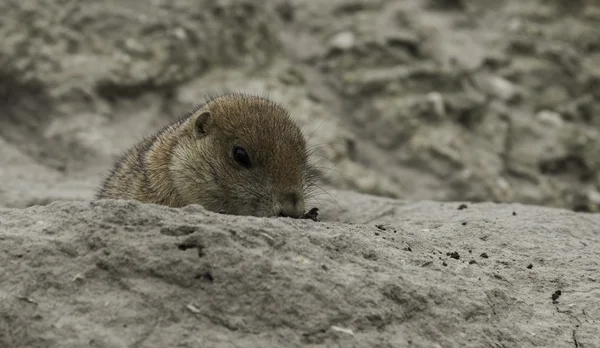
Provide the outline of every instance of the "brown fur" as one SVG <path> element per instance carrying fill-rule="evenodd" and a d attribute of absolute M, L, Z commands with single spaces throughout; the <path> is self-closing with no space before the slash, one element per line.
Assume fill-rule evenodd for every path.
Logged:
<path fill-rule="evenodd" d="M 118 160 L 99 190 L 96 198 L 130 199 L 174 207 L 199 204 L 212 211 L 240 215 L 302 217 L 307 187 L 311 184 L 305 138 L 283 107 L 263 97 L 237 93 L 230 93 L 211 98 L 184 117 L 167 125 L 150 137 L 145 139 L 130 149 Z M 242 146 L 248 154 L 252 165 L 249 169 L 239 165 L 233 158 L 232 146 Z"/>

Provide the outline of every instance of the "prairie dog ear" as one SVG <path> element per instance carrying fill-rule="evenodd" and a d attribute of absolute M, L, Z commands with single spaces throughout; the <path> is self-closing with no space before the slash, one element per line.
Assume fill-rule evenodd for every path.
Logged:
<path fill-rule="evenodd" d="M 211 122 L 211 113 L 208 111 L 204 111 L 197 115 L 194 121 L 194 133 L 197 137 L 201 137 L 207 134 L 208 129 L 209 130 Z"/>

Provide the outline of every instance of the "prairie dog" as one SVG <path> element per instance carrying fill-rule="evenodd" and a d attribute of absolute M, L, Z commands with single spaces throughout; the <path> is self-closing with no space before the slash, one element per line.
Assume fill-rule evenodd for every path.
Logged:
<path fill-rule="evenodd" d="M 236 215 L 302 217 L 305 212 L 306 193 L 313 183 L 306 141 L 300 129 L 293 121 L 284 107 L 264 97 L 239 93 L 227 93 L 222 95 L 210 97 L 183 117 L 168 124 L 151 136 L 146 138 L 128 150 L 119 158 L 99 189 L 95 198 L 130 199 L 173 207 L 181 207 L 192 204 L 198 204 L 211 211 Z"/>

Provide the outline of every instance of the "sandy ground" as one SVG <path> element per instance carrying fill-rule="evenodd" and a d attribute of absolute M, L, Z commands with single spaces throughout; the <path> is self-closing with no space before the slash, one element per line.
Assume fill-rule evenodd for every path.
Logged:
<path fill-rule="evenodd" d="M 431 347 L 600 347 L 600 155 L 600 6 L 596 1 L 538 0 L 527 1 L 439 0 L 204 0 L 154 1 L 6 0 L 0 2 L 0 186 L 0 347 L 194 347 L 198 346 Z M 287 106 L 315 148 L 327 193 L 318 198 L 323 222 L 219 216 L 195 207 L 177 210 L 126 202 L 92 202 L 95 190 L 119 153 L 210 94 L 227 88 L 266 94 Z"/>

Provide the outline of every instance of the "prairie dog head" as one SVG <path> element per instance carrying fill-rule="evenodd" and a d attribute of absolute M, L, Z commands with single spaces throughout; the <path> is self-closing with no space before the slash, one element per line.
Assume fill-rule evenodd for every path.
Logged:
<path fill-rule="evenodd" d="M 306 142 L 300 130 L 283 107 L 265 98 L 234 93 L 213 98 L 194 112 L 188 124 L 188 137 L 175 148 L 172 168 L 176 189 L 188 204 L 196 203 L 202 205 L 208 210 L 238 215 L 300 217 L 304 214 L 305 204 L 305 191 L 308 184 L 307 174 L 309 169 Z"/>

